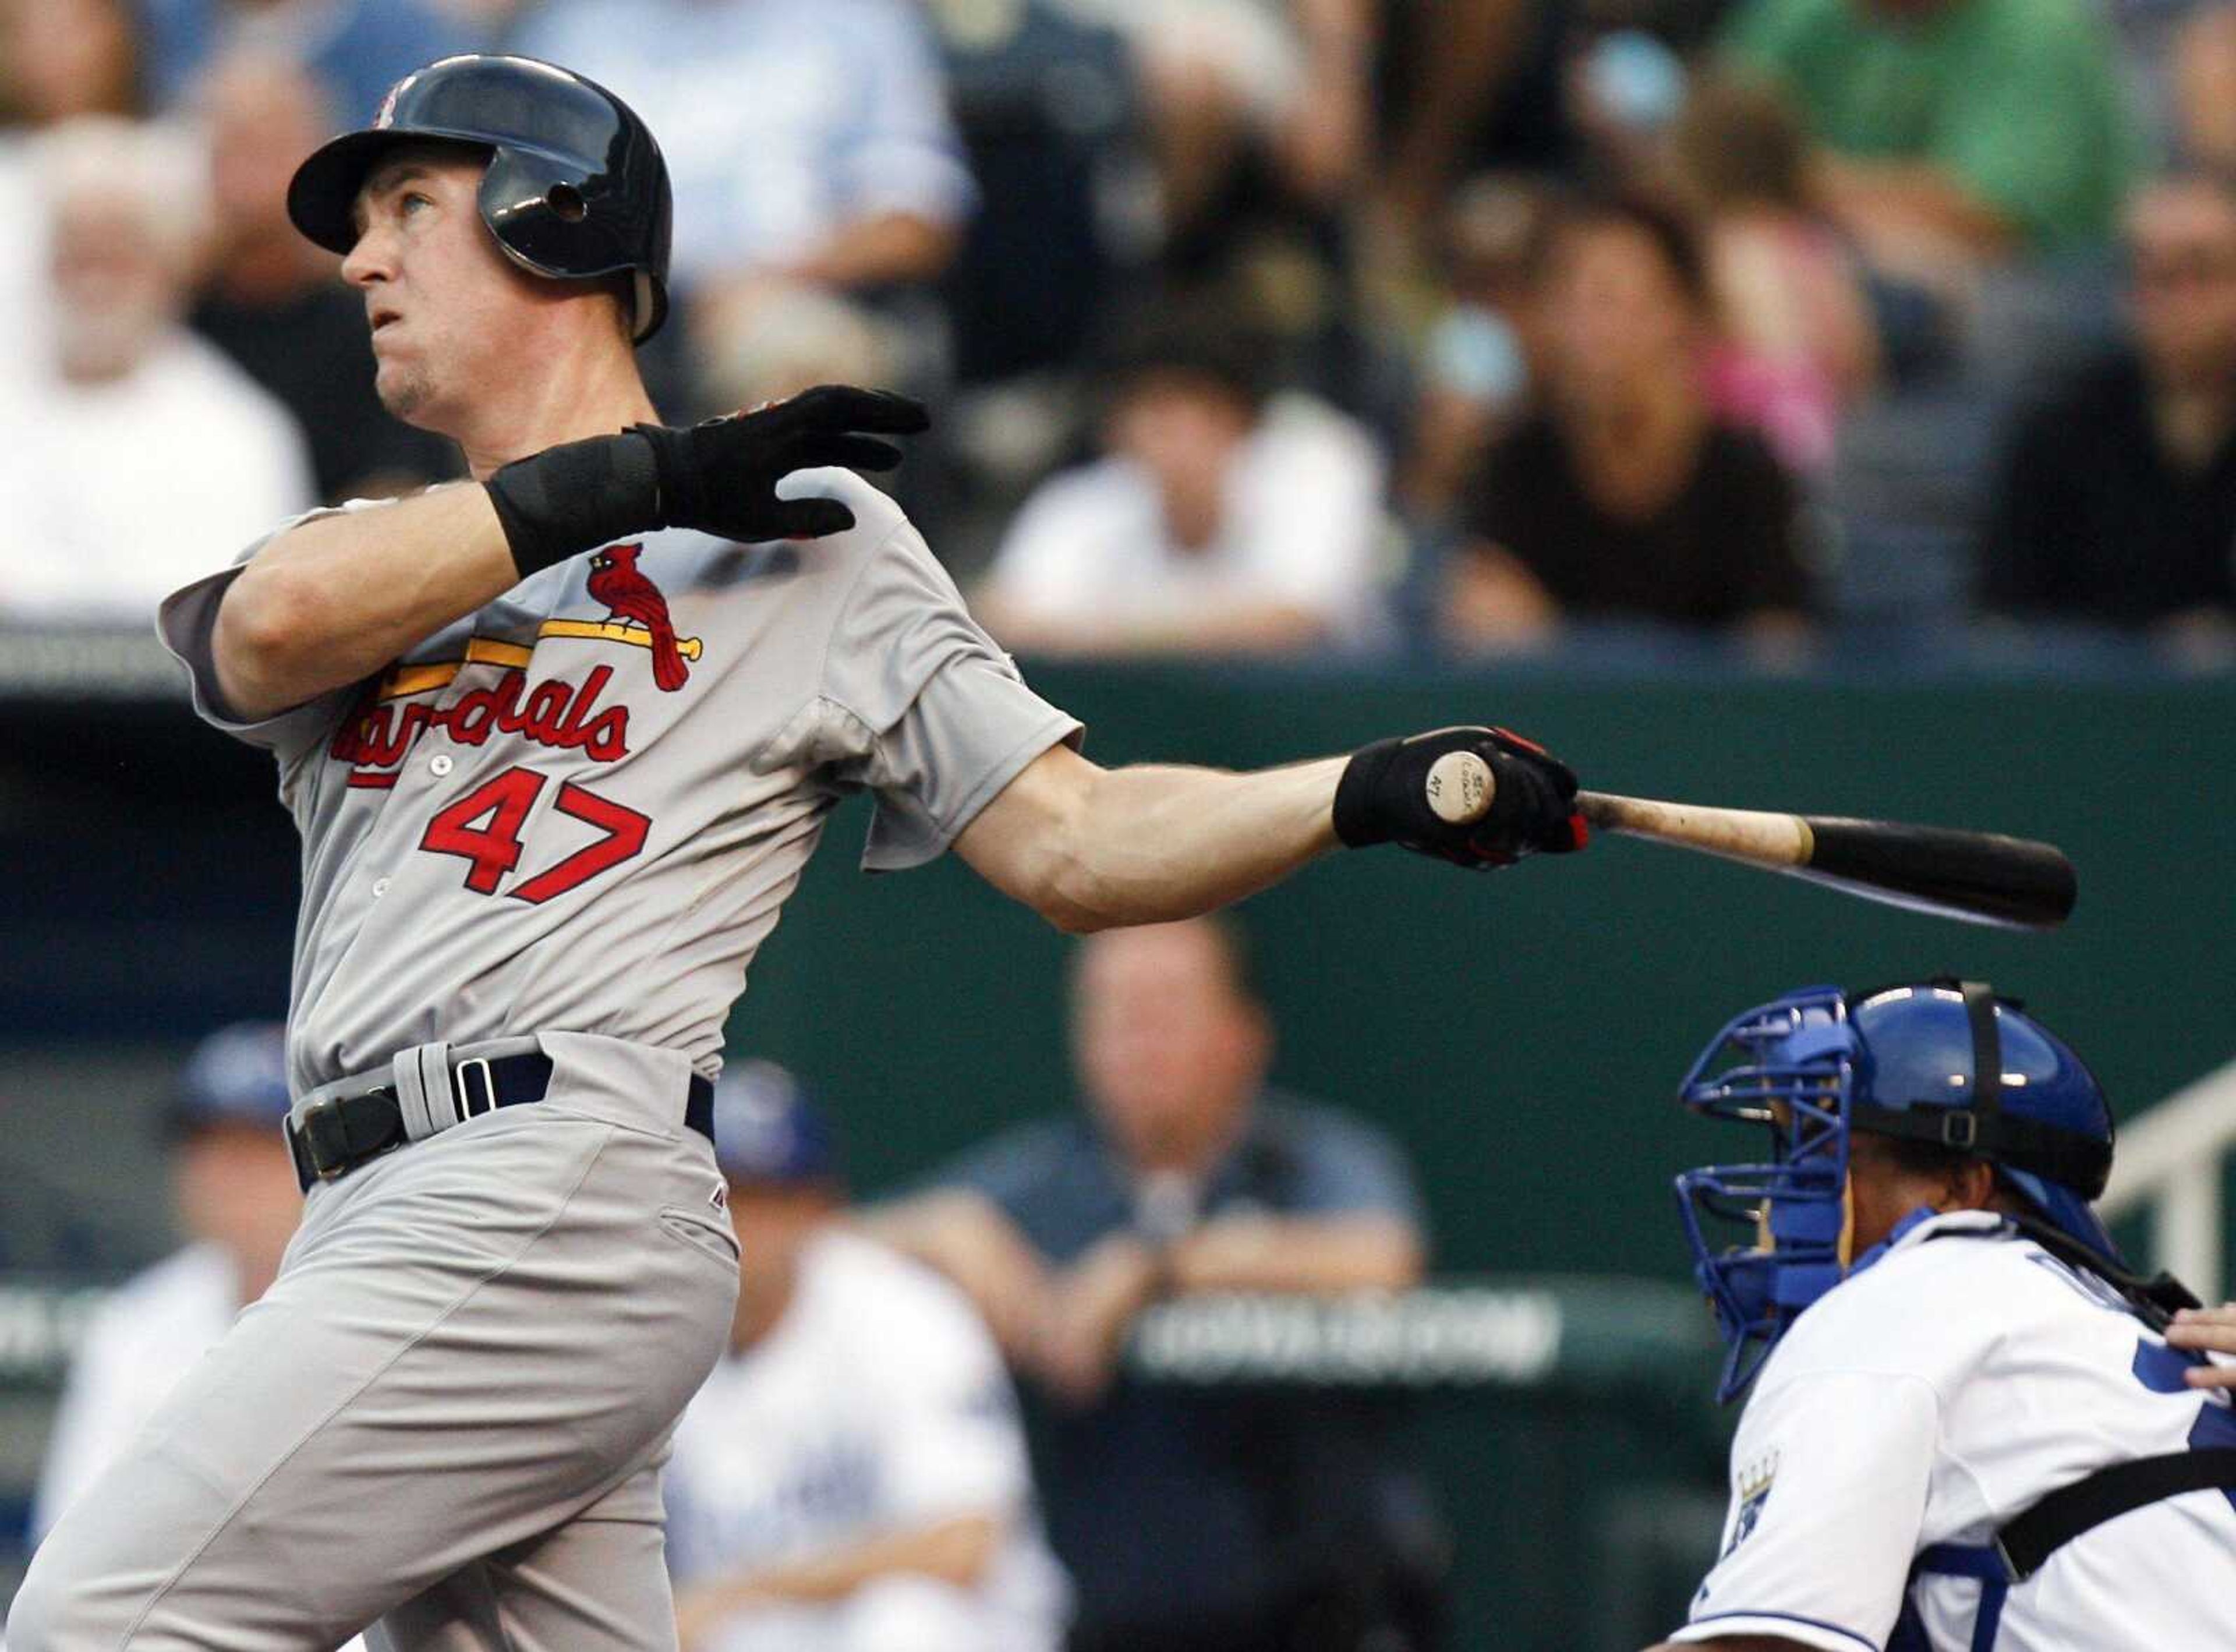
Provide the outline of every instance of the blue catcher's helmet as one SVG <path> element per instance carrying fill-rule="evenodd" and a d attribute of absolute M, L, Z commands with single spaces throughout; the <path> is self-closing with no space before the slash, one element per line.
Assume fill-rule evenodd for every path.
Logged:
<path fill-rule="evenodd" d="M 729 1064 L 714 1088 L 713 1111 L 717 1162 L 727 1175 L 740 1181 L 786 1185 L 836 1184 L 841 1177 L 834 1134 L 826 1117 L 791 1071 L 770 1061 L 749 1060 Z"/>
<path fill-rule="evenodd" d="M 2094 1076 L 2064 1043 L 1983 984 L 1943 979 L 1851 997 L 1834 986 L 1805 988 L 1746 1012 L 1725 1027 L 1686 1076 L 1680 1098 L 1695 1112 L 1768 1126 L 1772 1154 L 1766 1162 L 1707 1166 L 1680 1175 L 1675 1188 L 1699 1277 L 1731 1348 L 1718 1396 L 1727 1402 L 1747 1386 L 1782 1333 L 1810 1304 L 1877 1255 L 1851 1256 L 1847 1157 L 1851 1130 L 1940 1144 L 1989 1160 L 2002 1183 L 2025 1200 L 2034 1215 L 2121 1274 L 2126 1266 L 2090 1204 L 2101 1195 L 2113 1158 L 2114 1129 L 2108 1106 Z M 1751 1247 L 1717 1250 L 1710 1242 L 1703 1216 L 1747 1224 L 1756 1237 Z"/>
<path fill-rule="evenodd" d="M 201 1041 L 181 1069 L 164 1102 L 163 1119 L 166 1134 L 176 1140 L 210 1126 L 231 1124 L 277 1131 L 288 1113 L 290 1100 L 284 1023 L 246 1022 L 225 1026 Z"/>

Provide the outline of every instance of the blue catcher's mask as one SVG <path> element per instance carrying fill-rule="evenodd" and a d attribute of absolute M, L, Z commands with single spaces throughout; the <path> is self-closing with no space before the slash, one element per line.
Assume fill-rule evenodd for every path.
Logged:
<path fill-rule="evenodd" d="M 1853 1129 L 1939 1144 L 1989 1160 L 2002 1183 L 2031 1206 L 2031 1214 L 2117 1270 L 2125 1265 L 2089 1204 L 2101 1194 L 2112 1160 L 2113 1123 L 2100 1087 L 2068 1047 L 1983 984 L 1943 980 L 1851 997 L 1835 986 L 1804 988 L 1738 1017 L 1719 1034 L 1686 1076 L 1680 1098 L 1695 1112 L 1767 1127 L 1772 1139 L 1768 1162 L 1707 1166 L 1681 1174 L 1674 1183 L 1698 1276 L 1730 1347 L 1718 1394 L 1726 1402 L 1745 1391 L 1785 1329 L 1818 1297 L 1881 1254 L 1892 1236 L 1860 1257 L 1853 1255 L 1848 1148 Z M 1752 1231 L 1751 1247 L 1720 1249 L 1710 1242 L 1707 1219 L 1741 1224 Z"/>

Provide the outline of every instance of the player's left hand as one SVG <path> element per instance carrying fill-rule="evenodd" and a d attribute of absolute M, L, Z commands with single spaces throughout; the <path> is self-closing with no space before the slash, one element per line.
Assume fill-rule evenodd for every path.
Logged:
<path fill-rule="evenodd" d="M 2167 1341 L 2174 1347 L 2236 1357 L 2236 1302 L 2213 1307 L 2180 1310 L 2166 1333 Z M 2190 1368 L 2184 1379 L 2192 1388 L 2236 1391 L 2236 1364 L 2213 1364 Z"/>
<path fill-rule="evenodd" d="M 766 407 L 703 421 L 685 428 L 638 424 L 633 431 L 650 443 L 658 475 L 660 516 L 666 525 L 699 530 L 740 543 L 825 536 L 852 528 L 855 517 L 844 503 L 826 498 L 781 499 L 776 484 L 793 471 L 825 466 L 884 472 L 901 463 L 902 450 L 876 435 L 914 435 L 930 428 L 929 414 L 921 404 L 892 392 L 823 385 Z"/>
<path fill-rule="evenodd" d="M 1579 787 L 1575 772 L 1536 743 L 1503 728 L 1463 726 L 1377 742 L 1354 754 L 1340 778 L 1332 808 L 1335 831 L 1352 848 L 1389 842 L 1475 870 L 1504 866 L 1531 852 L 1566 853 L 1586 846 L 1588 826 L 1573 803 Z M 1487 768 L 1491 781 L 1490 803 L 1477 819 L 1460 819 L 1462 784 L 1470 767 L 1477 777 Z"/>

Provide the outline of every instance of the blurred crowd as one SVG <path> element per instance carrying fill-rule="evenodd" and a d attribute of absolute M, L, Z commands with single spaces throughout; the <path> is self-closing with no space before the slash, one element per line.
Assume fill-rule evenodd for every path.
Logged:
<path fill-rule="evenodd" d="M 325 135 L 367 122 L 392 80 L 444 53 L 494 46 L 566 63 L 630 100 L 660 135 L 675 178 L 677 318 L 645 351 L 656 398 L 680 421 L 835 379 L 897 385 L 933 400 L 940 428 L 904 472 L 902 496 L 1003 642 L 1040 655 L 1510 655 L 1579 636 L 1701 636 L 1772 664 L 1828 659 L 1855 640 L 2128 633 L 2190 668 L 2236 662 L 2236 3 L 2216 0 L 0 0 L 0 623 L 141 619 L 159 596 L 313 502 L 394 492 L 454 473 L 454 454 L 388 418 L 373 399 L 361 302 L 286 220 L 286 180 Z"/>

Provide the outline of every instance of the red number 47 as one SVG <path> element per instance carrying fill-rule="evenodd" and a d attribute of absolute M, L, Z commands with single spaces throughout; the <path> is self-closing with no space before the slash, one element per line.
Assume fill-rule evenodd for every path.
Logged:
<path fill-rule="evenodd" d="M 429 821 L 419 847 L 432 852 L 458 856 L 470 862 L 464 885 L 480 894 L 493 895 L 522 859 L 521 828 L 548 780 L 544 774 L 517 766 L 502 773 L 437 813 Z M 514 885 L 508 896 L 535 905 L 575 888 L 643 850 L 651 822 L 648 817 L 567 781 L 562 782 L 552 803 L 555 810 L 598 828 L 606 834 L 545 870 Z"/>

